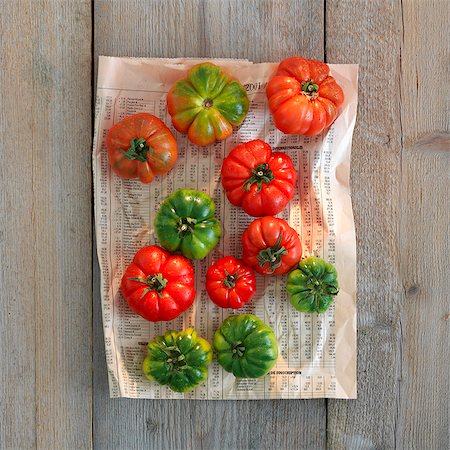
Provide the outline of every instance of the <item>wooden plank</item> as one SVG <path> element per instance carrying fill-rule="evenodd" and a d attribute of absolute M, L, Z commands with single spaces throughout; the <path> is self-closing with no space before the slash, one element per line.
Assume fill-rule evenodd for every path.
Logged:
<path fill-rule="evenodd" d="M 33 94 L 32 62 L 30 58 L 19 59 L 13 50 L 18 49 L 27 54 L 31 53 L 32 42 L 28 33 L 22 31 L 32 29 L 32 19 L 28 13 L 13 2 L 3 3 L 0 18 L 0 96 L 1 100 L 0 113 L 0 257 L 1 261 L 0 270 L 0 408 L 0 449 L 17 447 L 25 449 L 34 447 L 36 442 L 35 421 L 35 336 L 34 329 L 36 307 L 34 303 L 35 294 L 34 279 L 35 255 L 33 249 L 34 238 L 32 193 L 33 141 L 33 117 L 30 113 L 28 97 Z"/>
<path fill-rule="evenodd" d="M 1 117 L 2 161 L 1 168 L 2 230 L 4 234 L 0 240 L 2 262 L 2 300 L 0 304 L 1 330 L 0 358 L 1 388 L 0 448 L 87 448 L 91 447 L 92 367 L 91 210 L 91 1 L 49 0 L 39 2 L 7 1 L 2 3 L 2 63 L 2 98 Z"/>
<path fill-rule="evenodd" d="M 95 55 L 118 55 L 160 57 L 196 56 L 201 57 L 236 57 L 262 61 L 278 60 L 293 53 L 323 59 L 323 3 L 311 0 L 273 1 L 182 1 L 149 2 L 121 0 L 113 2 L 96 0 L 94 15 Z M 94 446 L 100 448 L 146 448 L 221 449 L 274 448 L 278 449 L 299 448 L 325 448 L 325 401 L 228 401 L 224 402 L 206 401 L 143 401 L 122 399 L 113 401 L 108 398 L 107 376 L 101 326 L 101 314 L 98 269 L 94 275 L 95 308 L 94 315 Z"/>
<path fill-rule="evenodd" d="M 92 414 L 92 289 L 92 234 L 91 165 L 90 149 L 92 144 L 91 107 L 92 103 L 91 90 L 92 51 L 91 40 L 91 2 L 87 0 L 75 2 L 68 0 L 57 1 L 49 0 L 33 4 L 39 49 L 35 57 L 35 72 L 39 75 L 35 81 L 34 108 L 36 115 L 35 157 L 33 179 L 36 242 L 35 249 L 39 259 L 35 269 L 36 303 L 36 358 L 37 448 L 89 448 L 91 444 Z"/>
<path fill-rule="evenodd" d="M 401 115 L 403 136 L 400 238 L 401 272 L 405 296 L 401 315 L 402 343 L 401 377 L 398 391 L 399 405 L 396 429 L 396 444 L 398 448 L 414 448 L 447 449 L 450 441 L 449 430 L 449 407 L 450 389 L 449 376 L 450 346 L 450 324 L 447 315 L 450 311 L 450 285 L 449 266 L 450 244 L 450 203 L 448 191 L 450 184 L 450 146 L 448 108 L 449 97 L 440 88 L 448 85 L 449 73 L 449 41 L 442 36 L 448 36 L 448 25 L 450 18 L 450 3 L 442 1 L 415 1 L 403 2 L 403 33 L 401 67 Z"/>
<path fill-rule="evenodd" d="M 327 1 L 327 59 L 334 62 L 352 61 L 361 63 L 360 108 L 353 149 L 352 185 L 358 243 L 359 375 L 359 399 L 354 402 L 330 401 L 328 411 L 328 444 L 333 449 L 399 448 L 418 449 L 442 449 L 448 446 L 448 359 L 448 323 L 443 318 L 449 310 L 448 299 L 448 212 L 449 208 L 448 193 L 448 138 L 436 133 L 416 142 L 419 136 L 448 128 L 445 110 L 445 95 L 429 95 L 444 85 L 448 76 L 448 44 L 443 44 L 448 14 L 448 2 L 416 1 L 401 2 L 369 1 L 365 5 Z M 359 29 L 360 39 L 356 41 L 346 32 Z"/>
<path fill-rule="evenodd" d="M 326 2 L 326 56 L 329 63 L 360 63 L 359 108 L 353 141 L 351 183 L 357 242 L 358 368 L 358 399 L 354 401 L 328 401 L 328 446 L 333 449 L 395 448 L 395 427 L 398 408 L 398 391 L 401 362 L 401 332 L 400 319 L 403 296 L 401 278 L 399 271 L 400 261 L 398 238 L 399 220 L 401 213 L 399 203 L 401 187 L 401 132 L 399 86 L 400 68 L 399 63 L 402 35 L 400 2 L 377 0 L 350 2 L 334 0 Z"/>
<path fill-rule="evenodd" d="M 450 393 L 449 372 L 450 350 L 449 320 L 450 306 L 450 282 L 448 257 L 450 253 L 450 202 L 448 192 L 450 184 L 450 138 L 448 134 L 431 134 L 404 149 L 402 160 L 402 212 L 400 228 L 401 271 L 405 296 L 401 318 L 402 337 L 401 360 L 401 376 L 398 394 L 399 408 L 396 429 L 396 448 L 439 449 L 449 448 L 449 403 Z M 404 127 L 405 137 L 409 131 Z M 439 76 L 445 74 L 443 69 Z"/>

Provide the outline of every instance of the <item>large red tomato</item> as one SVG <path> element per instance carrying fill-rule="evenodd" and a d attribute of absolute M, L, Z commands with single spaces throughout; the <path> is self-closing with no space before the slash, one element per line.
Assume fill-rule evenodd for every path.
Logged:
<path fill-rule="evenodd" d="M 344 103 L 344 93 L 333 77 L 329 75 L 330 70 L 327 64 L 314 60 L 309 60 L 299 57 L 290 57 L 280 63 L 274 77 L 268 83 L 266 92 L 275 125 L 278 129 L 287 134 L 300 134 L 308 136 L 317 135 L 332 124 L 338 115 L 340 106 Z"/>
<path fill-rule="evenodd" d="M 113 126 L 107 133 L 106 142 L 110 164 L 114 172 L 121 177 L 126 179 L 137 178 L 144 183 L 149 183 L 153 180 L 155 175 L 165 174 L 173 168 L 177 159 L 177 143 L 172 133 L 159 118 L 147 113 L 137 113 L 124 119 Z"/>
<path fill-rule="evenodd" d="M 236 206 L 242 206 L 246 213 L 253 216 L 275 215 L 282 211 L 294 195 L 297 178 L 297 174 L 289 156 L 281 152 L 273 152 L 268 144 L 261 140 L 254 140 L 239 145 L 224 159 L 221 171 L 222 185 L 230 202 Z"/>
<path fill-rule="evenodd" d="M 266 216 L 261 218 L 254 220 L 245 231 L 242 236 L 243 250 L 243 261 L 259 273 L 266 275 L 279 274 L 285 274 L 300 261 L 302 253 L 302 248 L 300 239 L 297 233 L 285 220 L 270 216 Z"/>
<path fill-rule="evenodd" d="M 208 268 L 206 279 L 206 290 L 211 300 L 217 305 L 223 308 L 240 308 L 254 296 L 256 289 L 256 279 L 253 270 L 242 262 L 231 256 L 227 256 L 220 259 Z"/>
<path fill-rule="evenodd" d="M 190 307 L 195 299 L 194 278 L 194 268 L 188 259 L 182 256 L 172 254 L 158 246 L 145 246 L 137 252 L 132 262 L 126 270 L 121 280 L 121 291 L 130 308 L 145 319 L 153 322 L 173 320 Z"/>

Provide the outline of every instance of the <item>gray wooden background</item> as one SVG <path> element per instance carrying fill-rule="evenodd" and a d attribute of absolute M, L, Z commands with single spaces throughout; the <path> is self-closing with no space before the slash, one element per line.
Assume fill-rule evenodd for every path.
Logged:
<path fill-rule="evenodd" d="M 448 42 L 449 2 L 436 0 L 209 0 L 0 0 L 0 287 L 0 449 L 104 449 L 447 449 L 449 440 L 449 278 L 449 46 Z M 360 63 L 360 100 L 353 149 L 351 177 L 358 252 L 358 400 L 270 401 L 217 402 L 109 400 L 99 297 L 99 275 L 93 240 L 91 153 L 94 84 L 97 55 L 233 57 L 274 62 L 293 54 L 337 63 Z"/>

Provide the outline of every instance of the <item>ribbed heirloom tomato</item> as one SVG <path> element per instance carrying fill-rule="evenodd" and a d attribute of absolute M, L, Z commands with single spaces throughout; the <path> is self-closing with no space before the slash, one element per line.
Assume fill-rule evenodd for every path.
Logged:
<path fill-rule="evenodd" d="M 106 138 L 106 145 L 112 170 L 119 176 L 126 179 L 138 178 L 142 183 L 151 183 L 155 176 L 164 174 L 171 170 L 177 161 L 177 143 L 172 133 L 159 118 L 147 113 L 137 113 L 124 119 L 113 126 L 108 132 Z"/>
<path fill-rule="evenodd" d="M 217 305 L 223 308 L 240 308 L 253 298 L 256 290 L 256 279 L 253 270 L 241 261 L 232 256 L 227 256 L 218 260 L 208 269 L 206 277 L 206 290 L 211 300 Z"/>
<path fill-rule="evenodd" d="M 221 230 L 219 222 L 215 217 L 215 203 L 206 193 L 189 189 L 179 189 L 166 198 L 161 204 L 154 222 L 155 232 L 162 246 L 172 252 L 179 251 L 186 257 L 190 259 L 203 259 L 218 243 L 221 236 Z"/>
<path fill-rule="evenodd" d="M 183 331 L 168 331 L 163 335 L 148 343 L 148 354 L 143 363 L 143 372 L 148 379 L 163 385 L 167 385 L 170 389 L 176 392 L 184 392 L 192 390 L 207 379 L 208 373 L 208 366 L 211 362 L 213 353 L 210 343 L 204 339 L 198 336 L 196 331 L 192 328 L 188 328 Z"/>
<path fill-rule="evenodd" d="M 245 231 L 242 236 L 243 250 L 243 261 L 259 273 L 264 275 L 281 274 L 287 273 L 291 268 L 297 264 L 301 257 L 302 251 L 301 241 L 297 233 L 285 220 L 270 216 L 267 216 L 254 220 Z"/>
<path fill-rule="evenodd" d="M 266 92 L 275 125 L 278 129 L 287 134 L 300 134 L 308 136 L 318 135 L 332 124 L 338 115 L 339 109 L 344 101 L 344 93 L 333 77 L 329 75 L 330 71 L 329 66 L 321 61 L 309 60 L 299 57 L 290 57 L 280 63 L 274 77 L 268 83 Z"/>
<path fill-rule="evenodd" d="M 233 373 L 234 376 L 240 378 L 258 378 L 266 375 L 272 368 L 275 364 L 278 356 L 278 346 L 276 337 L 272 329 L 256 316 L 248 314 L 242 314 L 240 315 L 233 315 L 224 320 L 222 324 L 215 333 L 213 343 L 215 349 L 217 353 L 217 362 L 227 371 Z"/>
<path fill-rule="evenodd" d="M 296 310 L 307 313 L 315 312 L 320 314 L 326 311 L 331 305 L 335 297 L 339 293 L 339 288 L 336 269 L 332 264 L 316 256 L 310 256 L 301 260 L 297 268 L 290 272 L 287 281 L 287 290 L 290 295 L 290 301 Z"/>
<path fill-rule="evenodd" d="M 240 125 L 245 119 L 249 106 L 248 96 L 243 86 L 214 64 L 206 62 L 193 66 L 189 71 L 186 79 L 176 82 L 170 90 L 167 97 L 168 111 L 171 116 L 174 127 L 180 132 L 188 135 L 189 140 L 196 145 L 205 146 L 213 143 L 217 140 L 222 140 L 231 135 L 234 126 Z"/>
<path fill-rule="evenodd" d="M 270 146 L 262 140 L 255 140 L 239 145 L 231 151 L 229 155 L 224 159 L 221 171 L 221 180 L 228 199 L 234 206 L 241 206 L 247 214 L 254 216 L 275 215 L 282 211 L 294 196 L 297 174 L 289 156 L 281 152 L 273 152 Z"/>
<path fill-rule="evenodd" d="M 194 269 L 189 260 L 182 256 L 172 254 L 158 246 L 146 246 L 139 250 L 123 275 L 121 283 L 121 291 L 130 308 L 145 319 L 153 322 L 173 320 L 181 314 L 191 306 L 195 298 L 194 279 Z"/>

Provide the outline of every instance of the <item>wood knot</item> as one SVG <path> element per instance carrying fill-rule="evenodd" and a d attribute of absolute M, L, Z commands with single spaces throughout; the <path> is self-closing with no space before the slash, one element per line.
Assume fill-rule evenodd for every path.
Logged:
<path fill-rule="evenodd" d="M 150 418 L 149 418 L 145 420 L 145 425 L 147 432 L 152 433 L 156 433 L 159 427 L 159 423 L 156 421 Z"/>
<path fill-rule="evenodd" d="M 410 286 L 406 289 L 406 296 L 408 297 L 412 297 L 416 296 L 419 292 L 419 286 L 418 286 L 414 284 Z"/>

